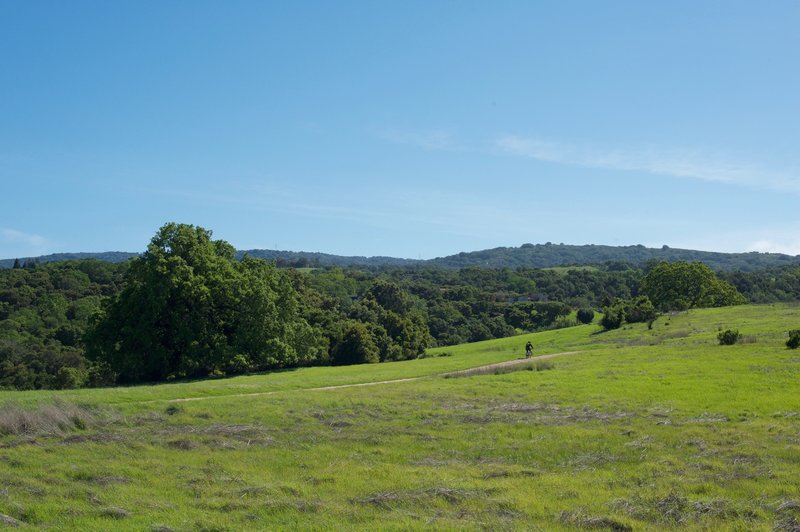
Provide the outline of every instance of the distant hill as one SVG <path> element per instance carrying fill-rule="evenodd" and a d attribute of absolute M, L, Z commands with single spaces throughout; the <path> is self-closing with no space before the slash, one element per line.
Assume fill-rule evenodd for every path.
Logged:
<path fill-rule="evenodd" d="M 305 266 L 405 266 L 426 262 L 417 260 L 388 257 L 341 256 L 316 252 L 297 252 L 291 251 L 254 249 L 237 251 L 236 256 L 240 259 L 246 255 L 251 257 L 277 261 L 283 265 L 296 267 Z M 115 263 L 123 262 L 140 255 L 138 253 L 122 252 L 101 252 L 97 253 L 60 253 L 34 257 L 24 257 L 5 259 L 0 259 L 0 268 L 12 268 L 16 259 L 22 264 L 30 261 L 40 264 L 69 260 L 94 259 Z"/>
<path fill-rule="evenodd" d="M 236 252 L 238 259 L 246 255 L 257 258 L 287 263 L 294 266 L 339 266 L 343 267 L 350 266 L 403 266 L 423 264 L 427 261 L 379 256 L 372 257 L 356 256 L 341 256 L 315 252 L 301 252 L 255 249 Z"/>
<path fill-rule="evenodd" d="M 371 266 L 406 266 L 421 265 L 448 268 L 461 268 L 475 266 L 494 268 L 509 268 L 526 267 L 543 268 L 573 265 L 584 265 L 620 262 L 641 265 L 651 260 L 678 261 L 701 261 L 717 271 L 752 271 L 772 267 L 800 265 L 800 257 L 774 253 L 720 253 L 665 247 L 659 248 L 648 248 L 641 245 L 625 246 L 548 244 L 524 244 L 519 247 L 501 247 L 479 251 L 469 252 L 427 260 L 418 260 L 387 257 L 341 256 L 315 252 L 302 252 L 271 250 L 245 250 L 236 252 L 238 257 L 248 256 L 277 261 L 279 265 L 296 267 L 315 266 Z M 61 253 L 37 257 L 19 258 L 21 263 L 32 260 L 39 263 L 92 258 L 112 262 L 123 262 L 139 254 L 125 252 L 105 252 L 101 253 Z M 0 268 L 12 268 L 15 259 L 0 259 Z"/>
<path fill-rule="evenodd" d="M 0 260 L 0 268 L 11 268 L 17 259 L 22 265 L 27 261 L 32 261 L 38 263 L 45 263 L 69 260 L 96 259 L 114 263 L 123 262 L 139 255 L 138 253 L 122 252 L 110 251 L 112 252 L 86 253 L 59 253 L 35 257 L 23 257 Z"/>
<path fill-rule="evenodd" d="M 503 247 L 448 256 L 425 261 L 427 264 L 450 268 L 458 268 L 477 266 L 494 268 L 507 267 L 530 267 L 543 268 L 570 265 L 600 264 L 615 261 L 641 265 L 651 260 L 678 261 L 701 261 L 713 269 L 721 271 L 750 271 L 773 267 L 789 265 L 800 265 L 800 257 L 781 254 L 752 252 L 748 253 L 721 253 L 681 249 L 664 246 L 660 248 L 648 248 L 641 245 L 625 246 L 548 244 L 524 244 L 520 247 Z"/>

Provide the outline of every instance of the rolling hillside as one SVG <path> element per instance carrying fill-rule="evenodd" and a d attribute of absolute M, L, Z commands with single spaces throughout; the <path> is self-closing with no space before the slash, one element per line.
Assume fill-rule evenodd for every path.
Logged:
<path fill-rule="evenodd" d="M 772 267 L 791 265 L 800 265 L 800 257 L 774 253 L 723 253 L 670 248 L 649 248 L 639 245 L 629 246 L 581 245 L 547 244 L 524 244 L 519 247 L 501 247 L 479 251 L 469 252 L 427 260 L 418 260 L 388 257 L 341 256 L 315 252 L 301 252 L 255 249 L 236 252 L 239 259 L 246 254 L 253 257 L 279 261 L 284 264 L 298 267 L 311 266 L 348 266 L 367 267 L 424 265 L 448 268 L 461 268 L 474 266 L 496 268 L 510 268 L 523 267 L 544 268 L 571 265 L 601 264 L 611 261 L 641 265 L 651 260 L 680 261 L 700 261 L 719 271 L 752 271 Z M 75 259 L 95 258 L 112 262 L 122 262 L 138 254 L 117 251 L 100 253 L 63 253 L 30 258 L 20 258 L 21 263 L 30 260 L 41 263 Z M 14 263 L 14 258 L 0 260 L 0 268 L 10 268 Z"/>
<path fill-rule="evenodd" d="M 100 530 L 376 529 L 441 529 L 652 530 L 796 530 L 800 522 L 798 353 L 785 348 L 786 331 L 800 324 L 800 306 L 766 305 L 702 310 L 664 316 L 650 330 L 643 323 L 602 334 L 596 324 L 428 351 L 426 359 L 376 365 L 310 368 L 233 378 L 137 387 L 52 392 L 0 392 L 0 520 L 7 525 Z M 443 373 L 520 358 L 526 339 L 533 341 L 536 354 L 574 353 L 515 367 L 521 371 L 474 372 L 448 379 Z M 715 338 L 720 328 L 739 328 L 745 340 L 737 346 L 719 346 Z"/>

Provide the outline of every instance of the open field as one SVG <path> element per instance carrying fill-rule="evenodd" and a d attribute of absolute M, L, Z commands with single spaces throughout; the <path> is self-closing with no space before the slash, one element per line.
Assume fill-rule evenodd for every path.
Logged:
<path fill-rule="evenodd" d="M 209 530 L 324 528 L 351 529 L 576 529 L 636 530 L 647 529 L 799 530 L 800 516 L 800 352 L 785 348 L 786 330 L 800 328 L 800 306 L 770 305 L 705 310 L 660 317 L 650 331 L 643 323 L 604 333 L 595 324 L 430 351 L 427 359 L 378 365 L 303 369 L 262 375 L 152 386 L 60 392 L 0 392 L 0 524 L 58 529 Z M 576 351 L 514 371 L 445 378 L 442 374 L 519 358 L 530 338 L 538 355 Z M 718 329 L 740 329 L 745 342 L 734 346 L 717 346 Z M 414 378 L 394 383 L 326 389 L 316 388 Z"/>

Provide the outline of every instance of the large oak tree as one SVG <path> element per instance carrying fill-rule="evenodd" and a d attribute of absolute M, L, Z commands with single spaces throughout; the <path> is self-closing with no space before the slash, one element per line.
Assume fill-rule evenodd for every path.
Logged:
<path fill-rule="evenodd" d="M 233 247 L 225 241 L 211 239 L 212 231 L 190 225 L 168 223 L 158 231 L 141 257 L 133 261 L 127 275 L 125 289 L 105 305 L 86 337 L 88 357 L 109 363 L 123 382 L 212 375 L 299 365 L 327 357 L 324 337 L 300 316 L 296 294 L 289 279 L 270 263 L 256 259 L 235 260 Z"/>

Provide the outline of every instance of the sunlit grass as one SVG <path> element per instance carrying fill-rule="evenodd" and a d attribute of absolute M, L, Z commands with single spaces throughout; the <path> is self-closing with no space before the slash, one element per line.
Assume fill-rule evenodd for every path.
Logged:
<path fill-rule="evenodd" d="M 81 425 L 64 424 L 57 432 L 10 433 L 0 438 L 0 513 L 35 526 L 63 529 L 216 530 L 295 528 L 340 529 L 413 529 L 434 527 L 468 529 L 668 529 L 791 530 L 800 520 L 800 353 L 785 348 L 787 331 L 800 325 L 800 306 L 776 305 L 705 310 L 660 317 L 651 330 L 643 323 L 604 333 L 596 324 L 430 351 L 428 358 L 401 363 L 333 368 L 313 368 L 236 378 L 139 387 L 61 392 L 1 392 L 0 401 L 37 413 L 35 403 L 81 404 L 83 411 L 97 413 Z M 444 373 L 524 357 L 524 344 L 530 338 L 536 355 L 573 351 L 580 353 L 551 358 L 548 371 L 490 372 L 457 379 L 440 377 Z M 739 329 L 752 342 L 719 347 L 716 337 L 719 329 Z M 318 390 L 314 388 L 409 378 L 419 379 L 382 385 Z M 204 400 L 169 402 L 186 396 Z"/>

